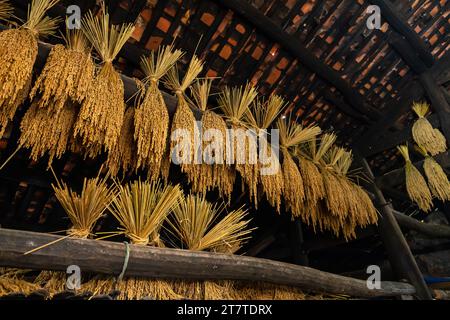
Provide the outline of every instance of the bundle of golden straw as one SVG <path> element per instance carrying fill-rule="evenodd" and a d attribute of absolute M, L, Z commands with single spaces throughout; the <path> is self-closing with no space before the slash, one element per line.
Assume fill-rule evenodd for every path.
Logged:
<path fill-rule="evenodd" d="M 123 175 L 129 172 L 137 170 L 137 147 L 134 139 L 135 125 L 135 107 L 129 107 L 125 112 L 123 123 L 118 141 L 112 150 L 108 154 L 106 165 L 109 171 L 114 178 L 116 176 L 121 168 Z"/>
<path fill-rule="evenodd" d="M 428 181 L 428 185 L 433 196 L 440 200 L 445 202 L 450 200 L 450 183 L 448 179 L 446 174 L 441 166 L 431 157 L 423 147 L 417 146 L 418 151 L 422 154 L 425 158 L 423 165 L 424 171 Z"/>
<path fill-rule="evenodd" d="M 8 18 L 12 15 L 14 10 L 8 0 L 0 0 L 0 21 L 7 21 Z"/>
<path fill-rule="evenodd" d="M 48 109 L 48 112 L 57 114 L 64 106 L 68 100 L 75 103 L 81 104 L 85 98 L 94 76 L 94 64 L 90 53 L 90 49 L 88 41 L 80 29 L 67 30 L 65 39 L 66 43 L 66 47 L 58 44 L 53 47 L 50 53 L 42 72 L 36 81 L 34 86 L 30 93 L 30 101 L 40 93 L 40 98 L 38 103 L 39 107 Z"/>
<path fill-rule="evenodd" d="M 56 185 L 52 185 L 56 197 L 66 212 L 72 224 L 71 228 L 67 231 L 68 236 L 83 239 L 87 238 L 91 235 L 96 222 L 98 221 L 116 195 L 116 191 L 115 187 L 108 186 L 107 183 L 108 176 L 102 178 L 98 177 L 90 179 L 84 178 L 83 186 L 80 194 L 70 189 L 66 183 L 56 180 Z M 35 283 L 39 284 L 48 290 L 51 295 L 65 290 L 66 280 L 66 274 L 62 272 L 47 271 L 43 271 L 35 278 Z"/>
<path fill-rule="evenodd" d="M 429 110 L 429 105 L 425 102 L 418 103 L 414 103 L 412 108 L 419 118 L 413 125 L 412 130 L 412 135 L 415 142 L 419 145 L 425 150 L 433 156 L 441 152 L 445 152 L 447 148 L 446 144 L 446 140 L 444 136 L 438 129 L 434 129 L 430 123 L 425 117 Z"/>
<path fill-rule="evenodd" d="M 137 168 L 146 167 L 149 171 L 149 179 L 158 179 L 162 158 L 166 150 L 167 139 L 169 124 L 169 114 L 162 94 L 158 87 L 159 81 L 176 63 L 182 57 L 183 53 L 181 50 L 175 50 L 170 46 L 159 48 L 157 52 L 151 52 L 150 56 L 142 58 L 141 65 L 146 77 L 144 81 L 146 86 L 141 95 L 140 103 L 136 110 L 134 124 L 135 128 L 134 137 L 137 143 Z"/>
<path fill-rule="evenodd" d="M 254 203 L 257 208 L 257 191 L 258 183 L 260 182 L 263 190 L 270 204 L 280 212 L 281 198 L 283 191 L 283 176 L 280 169 L 279 154 L 276 153 L 277 146 L 273 146 L 269 143 L 268 134 L 268 129 L 279 115 L 285 106 L 285 102 L 280 96 L 272 95 L 267 100 L 261 99 L 257 99 L 251 106 L 248 113 L 244 116 L 246 124 L 255 131 L 259 141 L 259 153 L 258 162 L 253 170 L 254 174 L 250 176 L 250 181 L 248 181 L 250 193 L 254 193 Z M 246 171 L 252 172 L 250 169 Z"/>
<path fill-rule="evenodd" d="M 62 109 L 57 113 L 50 112 L 45 108 L 40 108 L 36 100 L 27 111 L 22 119 L 20 127 L 21 131 L 21 135 L 19 139 L 19 147 L 23 147 L 31 149 L 30 159 L 36 161 L 46 154 L 49 154 L 48 165 L 49 167 L 55 158 L 59 159 L 66 151 L 70 142 L 74 124 L 76 119 L 76 107 L 73 102 L 67 101 Z"/>
<path fill-rule="evenodd" d="M 99 17 L 94 17 L 91 11 L 82 21 L 82 30 L 102 59 L 102 64 L 86 94 L 86 97 L 82 104 L 75 128 L 74 134 L 79 137 L 90 156 L 95 156 L 103 149 L 110 152 L 113 149 L 119 138 L 125 112 L 124 91 L 124 86 L 121 78 L 118 72 L 114 69 L 113 61 L 121 49 L 133 32 L 134 28 L 132 24 L 125 24 L 120 26 L 110 25 L 109 16 L 103 7 L 103 14 Z"/>
<path fill-rule="evenodd" d="M 193 113 L 186 99 L 185 92 L 199 74 L 203 69 L 203 63 L 194 55 L 191 60 L 182 81 L 177 67 L 173 67 L 167 74 L 165 78 L 165 85 L 176 94 L 178 100 L 177 109 L 173 118 L 171 130 L 170 155 L 171 159 L 175 159 L 181 167 L 181 171 L 186 173 L 189 182 L 193 183 L 198 174 L 196 164 L 199 160 L 195 142 L 200 140 L 200 132 Z"/>
<path fill-rule="evenodd" d="M 248 186 L 250 198 L 257 204 L 258 159 L 257 140 L 257 134 L 254 129 L 247 131 L 248 126 L 246 118 L 250 111 L 249 107 L 253 103 L 257 96 L 257 90 L 249 84 L 245 86 L 231 88 L 225 87 L 224 91 L 219 96 L 218 103 L 229 124 L 232 133 L 228 136 L 227 162 L 234 163 L 236 170 L 240 173 L 244 183 Z"/>
<path fill-rule="evenodd" d="M 406 186 L 407 192 L 412 201 L 414 201 L 422 211 L 427 212 L 431 210 L 433 206 L 431 193 L 424 178 L 416 167 L 412 163 L 410 159 L 407 145 L 402 145 L 397 147 L 397 148 L 405 160 L 405 170 Z"/>
<path fill-rule="evenodd" d="M 173 216 L 167 219 L 171 230 L 181 244 L 181 247 L 189 250 L 222 252 L 225 253 L 234 253 L 248 237 L 252 230 L 248 228 L 249 220 L 244 220 L 246 216 L 246 211 L 241 208 L 230 212 L 219 221 L 219 216 L 223 213 L 224 209 L 223 205 L 209 203 L 204 196 L 187 195 L 174 209 Z M 181 281 L 177 283 L 177 290 L 182 296 L 192 299 L 218 299 L 229 298 L 231 283 L 226 281 L 214 282 L 206 281 L 206 283 Z"/>
<path fill-rule="evenodd" d="M 283 156 L 282 171 L 284 179 L 284 197 L 287 209 L 291 211 L 293 217 L 299 217 L 302 213 L 303 204 L 305 199 L 305 192 L 303 178 L 297 165 L 294 160 L 294 154 L 295 150 L 300 144 L 308 142 L 316 138 L 321 133 L 321 129 L 317 126 L 303 127 L 289 118 L 288 120 L 279 119 L 277 123 L 277 127 L 279 131 L 280 141 L 280 148 Z"/>
<path fill-rule="evenodd" d="M 13 118 L 19 105 L 21 105 L 26 98 L 30 89 L 33 66 L 37 56 L 38 50 L 38 36 L 44 36 L 52 34 L 56 28 L 58 20 L 49 18 L 45 16 L 47 10 L 57 3 L 59 0 L 33 0 L 28 9 L 27 21 L 23 25 L 16 29 L 11 29 L 0 32 L 0 136 L 2 136 L 8 124 Z"/>
<path fill-rule="evenodd" d="M 132 244 L 139 245 L 146 245 L 148 244 L 161 247 L 164 245 L 160 238 L 160 232 L 163 222 L 171 211 L 179 202 L 182 195 L 182 192 L 179 186 L 164 185 L 158 180 L 150 182 L 135 181 L 125 186 L 117 185 L 119 192 L 112 202 L 110 208 L 111 212 L 121 225 L 121 233 L 123 233 L 131 240 Z M 175 299 L 180 298 L 172 289 L 170 283 L 163 280 L 152 280 L 136 278 L 126 278 L 118 283 L 116 288 L 121 291 L 119 299 L 139 299 L 148 296 L 158 299 Z M 99 285 L 95 281 L 94 284 Z"/>

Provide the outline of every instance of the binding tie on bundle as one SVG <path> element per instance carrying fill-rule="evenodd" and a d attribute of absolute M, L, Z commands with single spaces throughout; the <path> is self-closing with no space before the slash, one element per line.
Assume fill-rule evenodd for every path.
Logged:
<path fill-rule="evenodd" d="M 72 228 L 67 231 L 67 233 L 68 235 L 75 238 L 86 239 L 90 234 L 90 230 L 88 229 L 76 229 Z"/>
<path fill-rule="evenodd" d="M 127 232 L 127 236 L 131 239 L 133 244 L 140 245 L 147 245 L 149 243 L 149 239 L 148 238 L 140 237 L 134 234 L 128 233 Z"/>

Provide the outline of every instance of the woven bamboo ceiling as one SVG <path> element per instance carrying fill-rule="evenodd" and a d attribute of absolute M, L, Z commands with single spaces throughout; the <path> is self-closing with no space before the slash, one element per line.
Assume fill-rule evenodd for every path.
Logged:
<path fill-rule="evenodd" d="M 114 23 L 129 21 L 138 24 L 133 37 L 121 52 L 118 64 L 126 75 L 140 77 L 139 63 L 141 54 L 165 44 L 172 44 L 187 51 L 185 63 L 195 51 L 207 63 L 203 75 L 218 77 L 215 84 L 217 89 L 224 85 L 239 85 L 249 81 L 258 86 L 261 93 L 267 95 L 275 92 L 283 96 L 290 102 L 288 111 L 294 112 L 304 124 L 317 123 L 325 130 L 333 130 L 337 132 L 342 143 L 353 144 L 369 129 L 373 130 L 386 114 L 394 113 L 400 102 L 414 93 L 417 100 L 423 97 L 422 91 L 413 90 L 417 72 L 401 52 L 416 49 L 403 46 L 402 26 L 394 25 L 383 16 L 380 29 L 369 30 L 366 23 L 370 14 L 366 12 L 369 5 L 386 3 L 417 38 L 418 53 L 435 77 L 440 76 L 441 86 L 448 82 L 448 74 L 443 76 L 438 62 L 448 60 L 450 23 L 449 19 L 450 3 L 445 0 L 413 0 L 395 1 L 335 0 L 329 1 L 307 0 L 219 0 L 122 0 L 118 1 L 106 1 Z M 393 124 L 396 130 L 408 125 L 413 117 L 408 108 Z M 94 7 L 93 1 L 77 1 L 83 12 Z M 55 11 L 62 12 L 72 1 L 64 1 Z M 388 159 L 394 153 L 390 152 L 378 153 L 379 159 Z M 25 10 L 26 6 L 22 1 L 15 1 Z M 367 156 L 377 155 L 373 152 Z"/>

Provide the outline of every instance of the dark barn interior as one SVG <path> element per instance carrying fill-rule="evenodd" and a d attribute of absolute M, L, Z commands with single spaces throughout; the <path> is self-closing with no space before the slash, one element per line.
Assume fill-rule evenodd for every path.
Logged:
<path fill-rule="evenodd" d="M 220 110 L 220 95 L 224 88 L 252 84 L 261 97 L 279 96 L 287 102 L 280 118 L 297 123 L 302 127 L 319 126 L 324 134 L 337 134 L 336 144 L 353 152 L 353 161 L 347 177 L 365 189 L 377 211 L 378 222 L 355 226 L 354 236 L 348 237 L 309 223 L 306 219 L 293 217 L 284 201 L 279 213 L 258 187 L 258 205 L 254 205 L 243 177 L 238 175 L 226 206 L 229 211 L 245 206 L 248 210 L 249 228 L 256 228 L 236 252 L 244 265 L 260 262 L 268 282 L 302 289 L 304 298 L 334 299 L 382 297 L 392 299 L 450 299 L 450 201 L 432 197 L 432 210 L 422 210 L 409 193 L 405 161 L 396 146 L 408 144 L 411 163 L 424 175 L 424 155 L 414 147 L 415 139 L 411 133 L 417 118 L 411 106 L 416 102 L 427 102 L 431 108 L 426 118 L 433 128 L 438 129 L 449 143 L 450 136 L 450 2 L 446 0 L 356 0 L 319 1 L 315 0 L 123 0 L 103 1 L 76 1 L 83 15 L 90 11 L 99 16 L 106 9 L 112 25 L 130 23 L 136 27 L 113 62 L 124 84 L 124 97 L 129 109 L 138 102 L 138 93 L 141 83 L 147 76 L 141 67 L 141 58 L 169 44 L 185 53 L 177 62 L 181 75 L 187 73 L 192 56 L 198 56 L 204 65 L 197 78 L 213 78 L 209 102 L 214 110 Z M 55 176 L 75 190 L 81 191 L 85 178 L 96 177 L 99 171 L 104 172 L 108 156 L 105 151 L 93 158 L 79 151 L 68 150 L 48 167 L 49 155 L 32 160 L 30 150 L 20 144 L 22 119 L 34 101 L 28 98 L 18 107 L 1 140 L 0 199 L 0 242 L 6 243 L 4 249 L 0 244 L 0 267 L 34 269 L 23 278 L 30 281 L 38 271 L 50 268 L 49 263 L 55 263 L 54 271 L 63 271 L 68 258 L 61 252 L 61 261 L 52 258 L 45 262 L 47 249 L 52 254 L 71 249 L 77 252 L 77 240 L 69 238 L 29 255 L 21 256 L 18 251 L 34 249 L 18 242 L 32 240 L 41 245 L 54 241 L 52 233 L 68 229 L 72 224 L 54 192 Z M 235 262 L 194 251 L 188 256 L 174 258 L 192 260 L 192 270 L 204 276 L 210 266 L 223 263 L 223 270 L 203 279 L 262 281 L 244 272 L 236 279 L 230 278 Z M 123 261 L 123 241 L 128 241 L 125 233 L 103 241 L 87 242 L 86 247 L 104 246 L 119 265 L 104 273 L 118 275 Z M 40 75 L 53 47 L 64 42 L 58 35 L 39 39 L 38 53 L 33 70 L 33 82 Z M 387 284 L 379 294 L 358 286 L 368 277 L 367 267 L 371 265 L 381 266 L 382 281 L 392 281 L 392 288 Z M 190 181 L 182 167 L 171 164 L 169 176 L 170 184 L 179 184 L 186 195 L 192 191 Z M 92 230 L 98 236 L 121 226 L 113 215 L 104 213 Z M 177 108 L 177 95 L 165 85 L 160 85 L 172 122 Z M 75 1 L 61 0 L 47 11 L 49 17 L 66 17 L 67 9 Z M 11 0 L 14 16 L 26 22 L 29 0 Z M 118 173 L 120 184 L 146 178 L 146 169 Z M 83 293 L 66 289 L 58 295 L 64 298 L 87 297 L 114 298 L 113 294 Z M 324 283 L 310 285 L 294 277 L 314 278 L 314 273 L 302 274 L 304 266 L 327 272 L 317 278 Z M 431 155 L 448 177 L 450 166 L 449 150 Z M 381 14 L 381 28 L 368 28 L 369 6 L 377 6 Z M 205 194 L 210 203 L 221 203 L 224 194 L 214 189 Z M 171 267 L 160 277 L 177 278 L 184 272 L 189 280 L 189 271 L 175 271 Z M 4 298 L 25 298 L 31 294 L 19 291 L 5 293 Z M 145 265 L 143 257 L 129 275 L 139 276 Z M 48 298 L 49 292 L 41 291 L 31 293 L 32 297 Z M 161 257 L 171 257 L 170 248 L 163 248 Z M 171 238 L 170 231 L 162 230 L 161 239 Z M 151 270 L 166 268 L 162 259 Z M 64 34 L 65 24 L 61 18 L 58 29 Z M 2 30 L 13 28 L 14 24 L 2 23 Z M 342 279 L 327 278 L 329 274 L 340 275 Z M 338 290 L 346 280 L 349 289 Z M 195 111 L 197 120 L 202 118 L 202 112 Z M 98 65 L 103 60 L 93 54 Z M 141 276 L 152 277 L 150 271 Z M 246 261 L 247 256 L 259 259 Z"/>

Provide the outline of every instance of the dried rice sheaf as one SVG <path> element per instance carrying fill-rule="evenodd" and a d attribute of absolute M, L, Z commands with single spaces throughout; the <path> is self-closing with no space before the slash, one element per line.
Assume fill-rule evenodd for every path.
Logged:
<path fill-rule="evenodd" d="M 171 133 L 170 150 L 171 159 L 177 159 L 181 167 L 182 172 L 186 173 L 190 182 L 197 178 L 198 172 L 196 163 L 202 159 L 198 159 L 198 152 L 196 142 L 199 140 L 200 132 L 197 126 L 196 119 L 188 103 L 185 92 L 199 74 L 203 69 L 203 64 L 199 58 L 194 55 L 190 62 L 187 70 L 182 80 L 180 80 L 180 76 L 177 67 L 173 67 L 167 74 L 165 78 L 166 85 L 176 94 L 178 101 L 177 108 L 172 121 Z M 180 142 L 180 136 L 182 141 Z"/>
<path fill-rule="evenodd" d="M 119 73 L 115 70 L 112 62 L 133 32 L 134 28 L 132 24 L 125 24 L 120 26 L 110 25 L 109 16 L 104 8 L 103 16 L 95 17 L 90 11 L 82 21 L 82 29 L 86 36 L 102 59 L 103 63 L 100 70 L 96 75 L 86 94 L 86 97 L 82 104 L 75 128 L 74 134 L 79 137 L 84 147 L 91 156 L 96 156 L 103 149 L 110 152 L 118 141 L 123 121 L 125 111 L 124 92 L 124 85 Z"/>
<path fill-rule="evenodd" d="M 51 19 L 45 16 L 47 10 L 57 3 L 59 0 L 33 0 L 28 11 L 27 21 L 23 25 L 16 29 L 11 29 L 0 32 L 0 136 L 2 136 L 7 125 L 13 118 L 18 108 L 27 96 L 30 88 L 33 68 L 38 52 L 38 36 L 45 36 L 51 34 L 57 27 L 57 19 Z"/>
<path fill-rule="evenodd" d="M 67 100 L 81 104 L 85 98 L 90 85 L 94 76 L 94 64 L 90 52 L 88 41 L 80 30 L 67 30 L 66 41 L 66 47 L 58 44 L 53 47 L 42 71 L 30 93 L 31 100 L 40 93 L 39 106 L 47 108 L 49 112 L 58 113 L 64 106 Z"/>
<path fill-rule="evenodd" d="M 429 121 L 425 117 L 429 110 L 429 105 L 425 102 L 421 102 L 419 103 L 414 103 L 412 108 L 419 118 L 413 125 L 412 130 L 412 134 L 414 141 L 429 153 L 433 156 L 440 153 L 445 152 L 447 148 L 446 144 L 446 140 L 443 134 L 437 129 L 433 128 Z"/>
<path fill-rule="evenodd" d="M 407 192 L 411 200 L 415 202 L 423 212 L 428 212 L 431 210 L 433 206 L 432 197 L 431 193 L 424 178 L 416 167 L 412 163 L 410 159 L 407 145 L 402 145 L 397 147 L 399 151 L 405 160 L 405 170 L 406 186 Z"/>
<path fill-rule="evenodd" d="M 137 143 L 137 166 L 149 168 L 149 179 L 156 179 L 159 175 L 162 158 L 166 150 L 166 145 L 169 126 L 169 114 L 162 94 L 158 87 L 159 81 L 175 64 L 181 58 L 183 54 L 181 50 L 174 50 L 170 45 L 159 49 L 157 53 L 152 52 L 149 57 L 142 58 L 141 66 L 146 76 L 145 83 L 148 87 L 144 87 L 139 104 L 136 110 L 135 119 L 135 128 L 134 137 Z"/>

